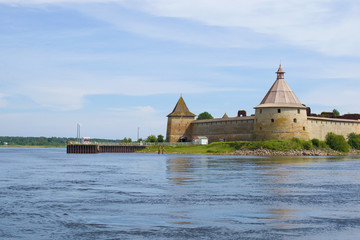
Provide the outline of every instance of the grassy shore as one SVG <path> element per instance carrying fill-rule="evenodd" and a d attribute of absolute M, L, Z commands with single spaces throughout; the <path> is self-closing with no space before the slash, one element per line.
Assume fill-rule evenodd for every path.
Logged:
<path fill-rule="evenodd" d="M 304 149 L 303 145 L 295 141 L 289 140 L 291 141 L 248 141 L 226 142 L 216 142 L 206 145 L 165 145 L 165 153 L 197 153 L 201 154 L 212 153 L 222 153 L 226 154 L 235 152 L 237 150 L 243 149 L 247 149 L 252 150 L 261 148 L 266 149 L 278 151 L 284 151 Z M 140 152 L 158 152 L 158 146 L 148 146 L 147 148 Z"/>
<path fill-rule="evenodd" d="M 277 141 L 273 140 L 269 141 L 247 141 L 225 142 L 216 142 L 206 145 L 164 145 L 164 153 L 198 154 L 237 154 L 241 155 L 245 153 L 248 155 L 279 155 L 279 153 L 282 153 L 290 155 L 340 155 L 345 154 L 340 152 L 332 150 L 323 142 L 321 142 L 315 147 L 311 141 L 305 141 L 297 139 L 285 141 Z M 158 152 L 158 146 L 149 146 L 139 152 L 145 152 L 154 153 Z M 262 151 L 266 150 L 266 154 Z M 350 152 L 354 154 L 354 151 Z"/>

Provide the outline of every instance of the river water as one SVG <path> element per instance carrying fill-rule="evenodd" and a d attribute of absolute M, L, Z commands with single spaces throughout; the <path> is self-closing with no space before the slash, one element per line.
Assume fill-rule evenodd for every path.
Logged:
<path fill-rule="evenodd" d="M 0 148 L 0 239 L 182 239 L 359 239 L 360 233 L 360 156 L 332 157 L 277 157 L 225 156 L 119 153 L 108 153 L 89 155 L 66 154 L 65 149 L 43 148 Z"/>

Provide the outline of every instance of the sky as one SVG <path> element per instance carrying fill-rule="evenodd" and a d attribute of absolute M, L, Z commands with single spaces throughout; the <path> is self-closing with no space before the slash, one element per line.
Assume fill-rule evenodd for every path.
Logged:
<path fill-rule="evenodd" d="M 190 110 L 196 114 L 206 111 L 217 117 L 222 117 L 225 113 L 234 118 L 239 110 L 246 110 L 249 115 L 254 113 L 253 107 L 259 104 L 276 79 L 276 71 L 281 61 L 287 82 L 302 103 L 311 108 L 314 113 L 336 109 L 343 113 L 360 113 L 360 30 L 360 1 L 354 0 L 193 0 L 0 0 L 0 136 L 17 136 L 76 137 L 76 124 L 81 123 L 81 135 L 93 138 L 121 139 L 125 137 L 136 139 L 139 127 L 141 139 L 151 135 L 166 134 L 167 116 L 173 109 L 181 94 Z"/>

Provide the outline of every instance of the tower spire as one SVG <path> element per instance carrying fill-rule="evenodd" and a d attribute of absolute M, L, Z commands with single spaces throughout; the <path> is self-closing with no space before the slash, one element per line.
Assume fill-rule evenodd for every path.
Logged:
<path fill-rule="evenodd" d="M 285 73 L 282 68 L 281 63 L 280 63 L 279 67 L 276 73 L 277 73 L 277 79 L 284 79 L 284 73 Z"/>

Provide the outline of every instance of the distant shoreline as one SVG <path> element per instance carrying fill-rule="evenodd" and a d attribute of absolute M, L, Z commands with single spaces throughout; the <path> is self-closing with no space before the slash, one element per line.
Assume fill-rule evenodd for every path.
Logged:
<path fill-rule="evenodd" d="M 5 147 L 13 148 L 17 147 L 18 148 L 66 148 L 66 146 L 38 146 L 22 145 L 1 145 L 0 148 L 7 148 Z"/>

